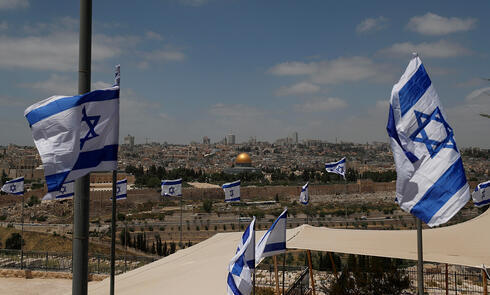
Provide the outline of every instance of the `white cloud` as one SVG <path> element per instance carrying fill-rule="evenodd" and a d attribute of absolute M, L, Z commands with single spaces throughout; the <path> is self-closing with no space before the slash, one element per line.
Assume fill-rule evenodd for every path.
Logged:
<path fill-rule="evenodd" d="M 75 95 L 78 93 L 78 85 L 75 76 L 71 76 L 55 74 L 52 74 L 48 79 L 44 81 L 40 81 L 32 83 L 23 83 L 19 85 L 19 86 L 36 90 L 36 91 L 46 95 L 68 95 L 66 96 Z M 101 89 L 110 87 L 112 85 L 109 83 L 100 81 L 96 81 L 91 84 L 91 89 Z M 42 97 L 38 98 L 41 99 Z"/>
<path fill-rule="evenodd" d="M 143 60 L 137 66 L 142 69 L 147 69 L 151 63 L 157 63 L 174 62 L 183 61 L 187 56 L 181 51 L 173 49 L 163 49 L 161 50 L 157 50 L 150 52 L 142 53 Z"/>
<path fill-rule="evenodd" d="M 29 1 L 27 0 L 0 0 L 0 10 L 3 9 L 7 10 L 8 9 L 26 8 L 29 7 Z"/>
<path fill-rule="evenodd" d="M 457 43 L 444 40 L 442 40 L 435 42 L 426 42 L 415 44 L 409 42 L 399 43 L 393 44 L 391 47 L 380 50 L 381 55 L 402 56 L 409 57 L 411 53 L 415 51 L 419 53 L 422 57 L 441 58 L 448 58 L 468 55 L 472 53 L 470 50 L 461 45 Z"/>
<path fill-rule="evenodd" d="M 70 71 L 76 71 L 78 64 L 78 34 L 74 32 L 57 32 L 42 36 L 13 37 L 7 36 L 0 36 L 0 68 L 25 68 L 39 70 Z M 92 50 L 92 59 L 93 63 L 99 62 L 121 55 L 125 47 L 136 42 L 136 38 L 132 37 L 118 36 L 108 36 L 99 34 L 94 36 L 94 40 Z"/>
<path fill-rule="evenodd" d="M 382 16 L 375 18 L 367 18 L 361 22 L 361 23 L 356 26 L 356 31 L 359 33 L 363 33 L 371 31 L 377 31 L 382 29 L 386 27 L 387 25 L 388 19 Z"/>
<path fill-rule="evenodd" d="M 437 15 L 429 12 L 422 16 L 418 16 L 412 17 L 406 27 L 411 30 L 419 33 L 425 35 L 444 35 L 457 32 L 462 32 L 470 30 L 474 28 L 477 21 L 477 19 L 473 18 L 462 18 L 452 17 L 448 18 Z"/>
<path fill-rule="evenodd" d="M 280 88 L 276 91 L 276 95 L 278 96 L 297 95 L 306 94 L 310 94 L 318 92 L 320 89 L 320 87 L 311 83 L 307 82 L 302 82 L 289 86 L 284 86 Z"/>
<path fill-rule="evenodd" d="M 158 33 L 151 31 L 147 31 L 145 34 L 145 36 L 147 39 L 160 41 L 164 39 L 163 36 Z"/>
<path fill-rule="evenodd" d="M 487 87 L 483 88 L 477 89 L 473 91 L 466 96 L 466 100 L 469 101 L 475 101 L 486 97 L 489 102 L 490 102 L 490 87 Z"/>
<path fill-rule="evenodd" d="M 361 81 L 366 80 L 376 82 L 393 81 L 392 71 L 385 65 L 373 62 L 371 59 L 359 56 L 354 57 L 342 57 L 332 60 L 327 60 L 307 63 L 301 62 L 286 62 L 274 66 L 267 72 L 281 76 L 295 76 L 306 75 L 310 76 L 311 82 L 321 84 L 337 84 L 346 82 Z"/>
<path fill-rule="evenodd" d="M 341 109 L 346 107 L 349 105 L 343 100 L 338 98 L 334 98 L 318 98 L 314 100 L 308 101 L 302 104 L 294 106 L 297 110 L 305 112 L 326 112 Z"/>

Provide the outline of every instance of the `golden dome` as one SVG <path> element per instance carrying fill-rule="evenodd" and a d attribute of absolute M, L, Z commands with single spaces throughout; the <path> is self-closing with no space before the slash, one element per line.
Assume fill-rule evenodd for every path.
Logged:
<path fill-rule="evenodd" d="M 252 162 L 250 156 L 246 153 L 240 153 L 237 157 L 235 161 L 236 164 L 251 164 Z"/>

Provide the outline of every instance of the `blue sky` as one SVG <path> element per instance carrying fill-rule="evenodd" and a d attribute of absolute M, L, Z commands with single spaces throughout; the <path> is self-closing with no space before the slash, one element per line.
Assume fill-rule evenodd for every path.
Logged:
<path fill-rule="evenodd" d="M 121 137 L 128 133 L 135 135 L 137 142 L 152 141 L 186 143 L 207 136 L 216 142 L 231 131 L 237 135 L 238 141 L 246 141 L 251 136 L 271 141 L 297 131 L 300 139 L 311 138 L 331 141 L 340 140 L 355 142 L 388 141 L 385 129 L 389 97 L 392 87 L 406 67 L 413 50 L 418 51 L 440 96 L 459 145 L 490 148 L 490 120 L 477 115 L 481 112 L 490 113 L 490 82 L 481 78 L 490 78 L 489 1 L 472 1 L 471 5 L 458 1 L 411 1 L 405 5 L 398 1 L 280 1 L 202 0 L 118 1 L 106 0 L 93 2 L 93 88 L 103 87 L 111 83 L 114 64 L 121 64 Z M 29 105 L 52 95 L 71 95 L 77 92 L 78 42 L 78 1 L 0 0 L 0 144 L 34 144 L 22 111 Z"/>

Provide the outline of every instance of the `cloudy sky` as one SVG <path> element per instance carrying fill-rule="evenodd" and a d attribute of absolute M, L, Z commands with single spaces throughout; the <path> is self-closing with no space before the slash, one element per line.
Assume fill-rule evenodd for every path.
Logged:
<path fill-rule="evenodd" d="M 490 113 L 490 81 L 482 78 L 490 78 L 489 0 L 472 1 L 470 5 L 462 1 L 411 1 L 405 5 L 398 1 L 161 0 L 129 1 L 104 0 L 93 3 L 93 23 L 92 88 L 104 87 L 112 82 L 114 64 L 121 64 L 121 136 L 130 133 L 141 143 L 146 140 L 176 143 L 199 141 L 206 135 L 216 142 L 232 131 L 240 142 L 254 135 L 259 140 L 276 140 L 297 130 L 300 139 L 311 138 L 331 141 L 340 140 L 356 142 L 388 141 L 385 129 L 389 98 L 392 86 L 402 74 L 414 50 L 418 51 L 440 96 L 459 146 L 474 146 L 490 148 L 490 119 L 480 117 L 479 113 Z M 69 95 L 77 93 L 78 45 L 78 1 L 0 0 L 0 144 L 33 144 L 23 112 L 28 105 L 52 95 Z"/>

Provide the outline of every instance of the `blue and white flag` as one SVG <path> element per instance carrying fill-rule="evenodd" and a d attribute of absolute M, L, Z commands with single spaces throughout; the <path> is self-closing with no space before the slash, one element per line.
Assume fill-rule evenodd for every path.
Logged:
<path fill-rule="evenodd" d="M 419 57 L 415 56 L 410 62 L 398 83 L 393 86 L 391 97 L 387 130 L 389 134 L 397 172 L 396 195 L 396 200 L 402 209 L 414 215 L 432 227 L 447 222 L 466 204 L 470 197 L 469 190 L 461 157 L 456 145 L 453 131 L 446 120 L 446 115 L 443 110 L 439 98 Z"/>
<path fill-rule="evenodd" d="M 346 161 L 344 156 L 342 159 L 336 162 L 325 163 L 325 168 L 327 172 L 342 175 L 345 180 L 345 163 Z"/>
<path fill-rule="evenodd" d="M 302 187 L 299 199 L 302 204 L 307 205 L 309 201 L 309 197 L 308 188 L 309 183 L 308 182 L 303 186 Z"/>
<path fill-rule="evenodd" d="M 484 182 L 477 185 L 477 186 L 472 194 L 472 196 L 473 202 L 476 207 L 481 207 L 490 204 L 490 180 L 485 182 Z"/>
<path fill-rule="evenodd" d="M 268 231 L 266 232 L 257 245 L 255 251 L 255 261 L 257 265 L 261 260 L 263 258 L 283 253 L 286 251 L 286 236 L 287 214 L 287 207 L 274 222 Z"/>
<path fill-rule="evenodd" d="M 116 200 L 120 200 L 128 198 L 127 197 L 127 179 L 123 179 L 116 182 Z"/>
<path fill-rule="evenodd" d="M 63 183 L 62 187 L 57 191 L 52 192 L 48 192 L 43 198 L 42 200 L 60 200 L 72 199 L 74 195 L 74 181 L 70 181 L 70 182 Z"/>
<path fill-rule="evenodd" d="M 20 177 L 5 182 L 2 187 L 1 190 L 2 191 L 9 194 L 18 195 L 23 195 L 24 193 L 24 177 Z"/>
<path fill-rule="evenodd" d="M 117 169 L 117 160 L 119 129 L 119 85 L 106 89 L 92 91 L 78 96 L 53 96 L 37 103 L 27 108 L 24 113 L 32 130 L 33 138 L 42 160 L 48 189 L 49 192 L 57 191 L 61 189 L 62 184 L 76 179 L 93 171 L 107 171 Z"/>
<path fill-rule="evenodd" d="M 255 245 L 255 216 L 252 221 L 243 234 L 235 255 L 232 259 L 228 267 L 227 288 L 227 293 L 230 295 L 247 295 L 251 293 L 252 289 L 252 274 L 255 267 L 254 255 Z"/>
<path fill-rule="evenodd" d="M 223 184 L 222 189 L 224 190 L 225 196 L 225 202 L 231 202 L 240 201 L 240 186 L 241 182 L 240 180 L 232 182 Z"/>
<path fill-rule="evenodd" d="M 182 196 L 182 179 L 180 178 L 181 179 L 169 180 L 162 180 L 161 185 L 161 195 L 164 196 Z"/>

